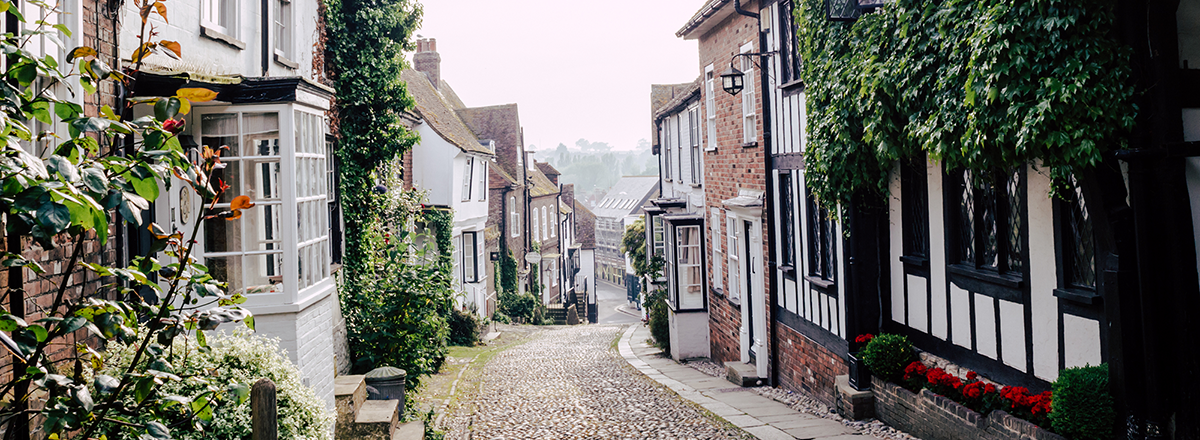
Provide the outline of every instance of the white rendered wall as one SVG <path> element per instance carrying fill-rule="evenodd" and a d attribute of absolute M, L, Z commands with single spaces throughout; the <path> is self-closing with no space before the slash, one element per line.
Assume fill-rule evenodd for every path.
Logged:
<path fill-rule="evenodd" d="M 333 327 L 334 313 L 337 298 L 333 295 L 329 295 L 296 313 L 255 314 L 257 334 L 279 339 L 280 348 L 286 351 L 289 358 L 300 370 L 304 384 L 313 388 L 319 398 L 323 400 L 330 411 L 334 410 L 333 383 L 335 373 Z"/>
<path fill-rule="evenodd" d="M 673 359 L 680 360 L 699 357 L 709 357 L 710 351 L 708 323 L 708 312 L 690 312 L 678 313 L 669 309 L 669 326 L 671 355 Z"/>
<path fill-rule="evenodd" d="M 1049 195 L 1051 183 L 1046 170 L 1031 165 L 1026 169 L 1027 181 L 1027 206 L 1029 230 L 1031 304 L 1034 375 L 1047 380 L 1055 380 L 1058 372 L 1058 300 L 1054 295 L 1054 290 L 1058 285 L 1054 225 L 1054 204 Z M 1064 341 L 1073 342 L 1078 350 L 1095 353 L 1096 359 L 1100 356 L 1099 331 L 1093 333 L 1076 335 L 1064 333 Z M 1026 366 L 1023 362 L 1019 369 L 1024 371 Z"/>
<path fill-rule="evenodd" d="M 459 148 L 446 141 L 426 122 L 417 126 L 417 132 L 420 136 L 421 141 L 412 148 L 413 164 L 413 184 L 416 189 L 427 191 L 427 202 L 432 205 L 451 206 L 462 199 L 456 199 L 460 193 L 463 178 L 461 169 L 463 165 L 456 163 L 456 157 L 462 152 Z"/>

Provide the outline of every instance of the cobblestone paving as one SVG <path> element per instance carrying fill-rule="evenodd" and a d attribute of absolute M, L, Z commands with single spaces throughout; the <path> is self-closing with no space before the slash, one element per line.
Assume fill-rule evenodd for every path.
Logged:
<path fill-rule="evenodd" d="M 610 345 L 623 327 L 590 325 L 548 329 L 532 337 L 530 341 L 499 354 L 483 367 L 476 388 L 456 410 L 455 419 L 449 422 L 447 439 L 746 439 L 752 437 L 703 411 L 629 367 Z"/>

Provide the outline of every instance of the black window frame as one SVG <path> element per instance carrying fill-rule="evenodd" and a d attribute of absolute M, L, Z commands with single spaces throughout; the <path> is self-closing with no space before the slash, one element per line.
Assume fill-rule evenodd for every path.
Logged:
<path fill-rule="evenodd" d="M 1025 293 L 1028 288 L 1028 245 L 1027 180 L 1024 166 L 1010 171 L 994 170 L 985 172 L 971 171 L 960 168 L 946 170 L 944 181 L 946 208 L 947 271 L 951 280 L 966 290 L 1013 302 L 1024 303 Z M 990 224 L 995 236 L 995 250 L 987 250 L 988 241 L 984 239 Z M 995 266 L 986 264 L 981 256 L 993 251 Z M 971 210 L 970 235 L 963 233 L 967 226 L 964 213 Z M 993 211 L 990 222 L 986 222 L 988 208 Z M 1012 226 L 1015 221 L 1019 221 L 1014 238 Z M 1019 180 L 1015 183 L 1011 182 L 1014 176 Z M 1000 240 L 1001 232 L 1007 237 Z"/>
<path fill-rule="evenodd" d="M 1089 305 L 1097 304 L 1099 296 L 1097 287 L 1099 270 L 1096 257 L 1096 245 L 1094 231 L 1082 188 L 1073 176 L 1054 201 L 1055 215 L 1055 232 L 1058 287 L 1055 291 L 1055 296 Z"/>
<path fill-rule="evenodd" d="M 798 28 L 794 18 L 794 9 L 796 5 L 796 0 L 784 0 L 779 3 L 778 12 L 778 23 L 787 23 L 779 27 L 780 46 L 780 74 L 779 83 L 786 87 L 796 83 L 801 83 L 801 76 L 803 65 L 803 60 L 799 52 L 797 37 Z"/>
<path fill-rule="evenodd" d="M 708 280 L 704 273 L 707 261 L 705 245 L 706 241 L 706 231 L 702 219 L 685 219 L 687 220 L 664 221 L 664 229 L 669 232 L 670 241 L 669 246 L 670 258 L 667 259 L 670 268 L 669 289 L 668 287 L 669 304 L 674 312 L 702 312 L 708 310 Z M 702 300 L 702 306 L 698 308 L 682 308 L 680 304 L 680 283 L 684 276 L 680 272 L 680 259 L 678 235 L 681 228 L 694 228 L 698 235 L 698 246 L 696 250 L 699 260 L 698 267 L 701 273 L 699 277 L 700 296 Z"/>
<path fill-rule="evenodd" d="M 810 188 L 806 198 L 807 207 L 806 236 L 808 255 L 807 267 L 805 279 L 819 289 L 831 294 L 837 281 L 837 261 L 835 220 L 827 209 L 820 205 Z"/>
<path fill-rule="evenodd" d="M 340 202 L 340 179 L 337 171 L 339 167 L 336 151 L 336 139 L 333 135 L 327 134 L 325 140 L 327 170 L 329 183 L 328 215 L 329 237 L 331 264 L 342 265 L 344 252 L 344 236 L 342 218 L 342 208 Z"/>
<path fill-rule="evenodd" d="M 901 186 L 902 250 L 900 259 L 905 265 L 910 266 L 928 271 L 930 256 L 930 241 L 928 176 L 926 170 L 926 157 L 922 156 L 901 160 L 899 167 Z"/>
<path fill-rule="evenodd" d="M 779 207 L 780 211 L 781 234 L 781 249 L 780 268 L 789 279 L 794 280 L 796 275 L 796 241 L 795 212 L 796 206 L 794 197 L 793 180 L 793 173 L 789 170 L 780 171 L 778 180 L 780 199 Z"/>

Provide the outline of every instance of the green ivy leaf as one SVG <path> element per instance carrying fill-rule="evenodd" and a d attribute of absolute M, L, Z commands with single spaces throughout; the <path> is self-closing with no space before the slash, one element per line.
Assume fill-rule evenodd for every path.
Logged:
<path fill-rule="evenodd" d="M 61 204 L 50 202 L 46 202 L 37 210 L 37 218 L 43 227 L 48 228 L 52 234 L 64 231 L 72 222 L 70 210 L 65 206 Z"/>
<path fill-rule="evenodd" d="M 99 394 L 103 396 L 109 394 L 117 389 L 120 385 L 120 381 L 114 377 L 107 375 L 98 375 L 93 379 L 94 386 Z"/>

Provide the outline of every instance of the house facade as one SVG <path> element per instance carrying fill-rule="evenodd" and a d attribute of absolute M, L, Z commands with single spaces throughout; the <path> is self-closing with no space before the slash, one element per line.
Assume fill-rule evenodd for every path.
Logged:
<path fill-rule="evenodd" d="M 592 211 L 595 215 L 596 267 L 598 279 L 626 288 L 631 298 L 640 288 L 636 275 L 624 252 L 621 251 L 622 241 L 626 228 L 644 214 L 643 207 L 649 205 L 649 200 L 657 197 L 658 187 L 658 176 L 625 176 L 618 180 L 599 201 Z"/>
<path fill-rule="evenodd" d="M 281 339 L 279 343 L 329 409 L 333 409 L 334 347 L 334 317 L 338 313 L 334 270 L 340 253 L 340 213 L 336 207 L 335 164 L 327 112 L 332 108 L 333 90 L 322 82 L 326 73 L 314 70 L 323 54 L 313 49 L 324 30 L 318 28 L 320 6 L 316 0 L 257 2 L 204 0 L 196 3 L 172 5 L 168 10 L 169 22 L 151 15 L 159 39 L 178 41 L 185 49 L 179 61 L 158 53 L 145 58 L 140 85 L 150 95 L 171 96 L 178 87 L 202 87 L 219 92 L 215 101 L 193 104 L 182 142 L 186 145 L 229 146 L 221 160 L 228 165 L 217 176 L 232 187 L 216 201 L 216 209 L 226 209 L 234 195 L 248 195 L 260 209 L 252 210 L 239 222 L 205 224 L 200 229 L 202 236 L 194 250 L 216 278 L 228 281 L 230 292 L 245 292 L 248 299 L 244 306 L 255 314 L 258 333 Z M 178 180 L 155 203 L 154 221 L 168 228 L 191 228 L 195 212 L 205 205 Z M 120 48 L 138 46 L 138 26 L 125 26 L 115 34 Z M 139 23 L 139 10 L 131 3 L 124 3 L 119 12 L 123 23 Z M 135 116 L 151 109 L 135 108 Z"/>
<path fill-rule="evenodd" d="M 415 69 L 405 70 L 402 75 L 415 102 L 415 112 L 419 118 L 415 131 L 421 136 L 421 141 L 410 151 L 412 167 L 405 172 L 407 186 L 426 193 L 426 204 L 433 209 L 450 209 L 453 213 L 451 238 L 454 247 L 453 256 L 456 287 L 460 292 L 459 306 L 473 310 L 480 315 L 487 313 L 489 299 L 496 295 L 488 290 L 487 269 L 490 260 L 485 247 L 489 204 L 488 169 L 494 157 L 495 141 L 481 141 L 459 117 L 455 111 L 458 100 L 449 85 L 440 79 L 440 56 L 436 51 L 436 41 L 432 39 L 418 40 L 418 51 L 414 55 Z"/>
<path fill-rule="evenodd" d="M 746 2 L 710 0 L 675 33 L 677 37 L 698 41 L 699 53 L 701 109 L 699 130 L 703 154 L 704 230 L 709 231 L 703 253 L 707 258 L 708 301 L 710 355 L 715 361 L 739 364 L 747 376 L 767 379 L 774 357 L 770 322 L 774 319 L 768 287 L 772 276 L 765 257 L 772 254 L 767 236 L 770 204 L 768 180 L 764 169 L 769 148 L 768 122 L 764 112 L 766 74 L 758 54 L 765 51 L 761 24 L 756 15 L 763 5 L 761 1 Z M 735 68 L 744 74 L 744 87 L 736 96 L 722 91 L 721 74 Z"/>

